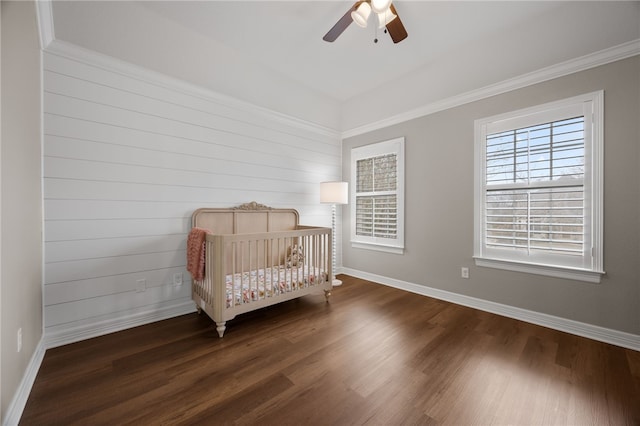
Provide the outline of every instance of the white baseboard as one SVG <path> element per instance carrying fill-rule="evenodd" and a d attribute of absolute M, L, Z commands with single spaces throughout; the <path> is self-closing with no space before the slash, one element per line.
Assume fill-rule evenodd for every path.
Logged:
<path fill-rule="evenodd" d="M 361 271 L 342 267 L 339 272 L 352 276 L 418 294 L 493 313 L 515 319 L 561 331 L 630 349 L 640 351 L 640 335 L 632 334 L 546 314 L 463 295 L 433 288 Z"/>
<path fill-rule="evenodd" d="M 188 301 L 166 306 L 159 309 L 148 310 L 132 313 L 126 316 L 103 320 L 96 322 L 70 328 L 63 328 L 49 331 L 45 330 L 44 343 L 44 347 L 48 349 L 100 336 L 170 318 L 194 312 L 196 311 L 194 302 Z"/>
<path fill-rule="evenodd" d="M 18 425 L 29 396 L 45 354 L 45 348 L 43 343 L 43 339 L 41 339 L 36 347 L 17 390 L 7 409 L 6 415 L 3 422 L 3 426 L 14 426 Z"/>
<path fill-rule="evenodd" d="M 45 354 L 47 348 L 48 349 L 134 327 L 194 312 L 196 311 L 193 301 L 188 301 L 171 305 L 155 310 L 149 310 L 133 313 L 125 317 L 109 319 L 68 329 L 63 329 L 47 333 L 41 339 L 31 359 L 21 382 L 8 408 L 6 416 L 2 426 L 13 426 L 18 425 Z"/>

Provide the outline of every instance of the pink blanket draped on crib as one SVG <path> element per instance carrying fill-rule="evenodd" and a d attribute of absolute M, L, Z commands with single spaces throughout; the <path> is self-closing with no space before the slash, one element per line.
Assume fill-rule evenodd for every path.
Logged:
<path fill-rule="evenodd" d="M 191 273 L 193 280 L 200 281 L 204 278 L 205 260 L 205 247 L 206 235 L 211 232 L 206 228 L 193 227 L 188 235 L 187 246 L 187 270 Z"/>

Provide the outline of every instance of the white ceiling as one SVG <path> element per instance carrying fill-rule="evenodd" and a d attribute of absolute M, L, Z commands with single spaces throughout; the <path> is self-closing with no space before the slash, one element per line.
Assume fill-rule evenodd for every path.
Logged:
<path fill-rule="evenodd" d="M 223 1 L 63 2 L 55 0 L 53 11 L 56 37 L 259 105 L 340 130 L 350 129 L 407 110 L 640 38 L 640 2 L 590 1 L 586 2 L 526 1 L 394 1 L 409 36 L 399 44 L 393 44 L 388 35 L 378 33 L 379 43 L 374 43 L 373 15 L 368 29 L 363 29 L 353 24 L 333 43 L 323 42 L 322 37 L 351 6 L 354 1 Z"/>
<path fill-rule="evenodd" d="M 239 2 L 232 3 L 208 2 L 192 3 L 176 2 L 144 3 L 145 7 L 204 36 L 218 41 L 296 80 L 338 100 L 344 101 L 375 88 L 382 82 L 390 81 L 429 63 L 431 58 L 437 58 L 470 42 L 480 40 L 496 31 L 504 31 L 520 22 L 554 7 L 553 3 L 546 2 L 521 4 L 511 3 L 439 3 L 397 2 L 397 10 L 411 37 L 395 46 L 389 36 L 378 31 L 379 43 L 374 43 L 376 32 L 373 15 L 368 29 L 363 29 L 353 24 L 333 43 L 323 42 L 322 37 L 354 2 Z M 482 20 L 474 19 L 481 13 L 485 13 Z"/>

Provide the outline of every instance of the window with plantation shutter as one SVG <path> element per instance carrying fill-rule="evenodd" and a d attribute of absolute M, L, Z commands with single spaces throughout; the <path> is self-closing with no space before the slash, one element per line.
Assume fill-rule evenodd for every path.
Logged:
<path fill-rule="evenodd" d="M 476 121 L 476 160 L 475 239 L 474 256 L 478 265 L 495 267 L 589 281 L 599 281 L 602 273 L 601 223 L 602 175 L 602 91 L 528 109 Z"/>
<path fill-rule="evenodd" d="M 378 249 L 398 253 L 402 253 L 404 242 L 403 206 L 404 182 L 404 138 L 400 138 L 389 141 L 353 148 L 351 156 L 352 184 L 351 225 L 351 242 L 354 247 Z"/>

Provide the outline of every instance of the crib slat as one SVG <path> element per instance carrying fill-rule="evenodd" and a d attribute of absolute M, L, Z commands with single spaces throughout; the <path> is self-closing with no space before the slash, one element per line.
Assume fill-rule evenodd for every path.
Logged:
<path fill-rule="evenodd" d="M 324 277 L 330 275 L 330 229 L 326 228 L 301 227 L 297 230 L 247 234 L 212 235 L 207 238 L 207 261 L 204 282 L 194 283 L 194 299 L 202 300 L 205 312 L 213 318 L 217 325 L 219 334 L 224 333 L 226 321 L 239 314 L 322 290 L 330 291 L 330 285 Z M 303 251 L 298 264 L 286 267 L 287 254 L 295 254 L 295 244 Z M 230 283 L 230 289 L 226 285 L 227 279 Z M 234 285 L 237 279 L 239 286 Z"/>

